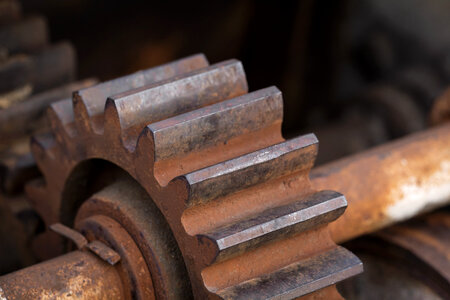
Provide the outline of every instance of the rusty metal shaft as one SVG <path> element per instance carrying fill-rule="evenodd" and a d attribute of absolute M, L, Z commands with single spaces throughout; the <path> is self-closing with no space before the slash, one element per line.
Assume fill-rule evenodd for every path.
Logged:
<path fill-rule="evenodd" d="M 430 210 L 450 203 L 450 122 L 441 126 L 411 135 L 401 139 L 314 169 L 311 173 L 311 180 L 315 189 L 332 189 L 340 192 L 346 196 L 348 203 L 348 207 L 344 215 L 329 225 L 332 236 L 335 242 L 340 243 L 410 218 Z"/>
<path fill-rule="evenodd" d="M 349 204 L 345 215 L 329 225 L 333 239 L 337 242 L 342 242 L 373 231 L 416 215 L 436 207 L 444 205 L 450 201 L 450 123 L 446 125 L 415 134 L 382 146 L 317 168 L 312 171 L 311 180 L 314 187 L 318 189 L 333 189 L 341 191 L 346 195 Z M 122 299 L 126 298 L 120 277 L 114 267 L 107 264 L 89 252 L 75 251 L 52 260 L 0 277 L 0 296 L 9 299 L 40 299 L 52 298 L 65 299 L 75 295 L 80 298 L 113 299 Z"/>
<path fill-rule="evenodd" d="M 125 293 L 122 286 L 121 278 L 116 268 L 99 259 L 96 255 L 86 251 L 75 251 L 56 258 L 0 277 L 0 300 L 30 299 L 125 299 Z"/>

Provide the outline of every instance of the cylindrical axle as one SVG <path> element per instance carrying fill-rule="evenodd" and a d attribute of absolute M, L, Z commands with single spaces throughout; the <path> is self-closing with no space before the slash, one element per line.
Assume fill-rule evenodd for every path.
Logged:
<path fill-rule="evenodd" d="M 417 133 L 370 150 L 313 169 L 310 176 L 314 188 L 319 190 L 328 189 L 338 191 L 345 195 L 348 202 L 348 207 L 345 214 L 329 225 L 333 239 L 338 243 L 366 234 L 430 210 L 450 203 L 450 122 L 442 126 Z"/>
<path fill-rule="evenodd" d="M 0 300 L 31 299 L 109 299 L 125 299 L 121 279 L 115 267 L 112 266 L 103 261 L 94 254 L 87 251 L 75 251 L 56 258 L 0 277 Z"/>

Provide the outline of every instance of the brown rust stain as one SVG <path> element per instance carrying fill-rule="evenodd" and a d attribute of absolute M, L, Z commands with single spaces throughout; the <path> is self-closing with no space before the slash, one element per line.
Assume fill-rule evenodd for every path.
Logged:
<path fill-rule="evenodd" d="M 344 299 L 339 293 L 336 289 L 335 285 L 331 285 L 333 286 L 330 286 L 310 294 L 300 297 L 296 298 L 296 300 L 344 300 Z"/>
<path fill-rule="evenodd" d="M 259 276 L 264 274 L 268 274 L 290 264 L 303 259 L 317 253 L 317 249 L 324 251 L 335 246 L 329 235 L 326 225 L 322 227 L 299 234 L 289 239 L 282 240 L 263 246 L 232 259 L 219 263 L 215 264 L 204 269 L 201 274 L 205 284 L 210 291 L 216 291 Z"/>
<path fill-rule="evenodd" d="M 172 179 L 180 175 L 209 166 L 242 155 L 258 150 L 283 141 L 281 134 L 281 120 L 271 126 L 248 134 L 243 134 L 227 141 L 226 143 L 213 145 L 201 151 L 194 151 L 182 157 L 176 157 L 172 159 L 163 160 L 155 163 L 155 175 L 160 184 L 164 186 Z"/>
<path fill-rule="evenodd" d="M 245 76 L 239 62 L 231 62 L 236 67 L 227 73 L 220 69 L 210 76 L 192 76 L 206 71 L 199 71 L 160 83 L 154 86 L 131 91 L 125 88 L 127 94 L 122 97 L 111 95 L 104 111 L 105 96 L 82 99 L 76 94 L 74 100 L 74 122 L 78 135 L 69 138 L 64 126 L 53 129 L 66 137 L 67 145 L 56 142 L 52 144 L 41 141 L 34 144 L 33 150 L 36 159 L 44 174 L 47 184 L 35 198 L 54 204 L 56 220 L 62 200 L 60 196 L 71 171 L 77 163 L 90 158 L 103 158 L 122 168 L 142 184 L 167 220 L 183 255 L 195 296 L 202 299 L 219 297 L 210 291 L 239 284 L 246 280 L 279 270 L 290 264 L 303 260 L 336 246 L 331 239 L 325 226 L 319 225 L 306 232 L 298 232 L 299 227 L 293 228 L 292 234 L 279 240 L 268 234 L 270 241 L 251 248 L 244 238 L 239 245 L 239 255 L 219 261 L 214 260 L 216 249 L 206 242 L 202 244 L 201 234 L 255 216 L 268 209 L 303 200 L 305 196 L 316 191 L 311 187 L 307 175 L 314 162 L 317 150 L 316 140 L 313 136 L 302 138 L 315 144 L 310 147 L 304 147 L 299 138 L 284 142 L 280 132 L 282 111 L 281 105 L 238 113 L 234 112 L 223 126 L 216 127 L 217 115 L 204 122 L 198 122 L 194 120 L 198 112 L 189 114 L 188 123 L 175 119 L 165 121 L 167 126 L 184 126 L 182 131 L 174 130 L 175 136 L 192 131 L 185 141 L 157 139 L 152 134 L 149 124 L 210 105 L 246 93 L 247 89 Z M 159 97 L 158 92 L 173 90 L 175 94 L 165 93 L 161 99 L 144 103 L 140 96 Z M 157 152 L 168 147 L 185 150 L 182 156 L 179 151 Z M 339 269 L 340 280 L 350 276 L 347 270 Z M 92 120 L 99 116 L 99 128 L 93 128 Z M 194 77 L 198 80 L 194 93 L 191 86 Z M 358 259 L 350 254 L 349 258 L 358 264 Z M 284 293 L 271 291 L 275 297 Z M 188 145 L 197 141 L 202 141 L 200 145 Z M 278 143 L 282 143 L 273 148 L 267 148 Z M 120 265 L 124 264 L 125 260 L 123 256 Z M 238 126 L 237 130 L 228 124 Z"/>
<path fill-rule="evenodd" d="M 324 189 L 331 189 L 341 192 L 346 196 L 348 203 L 348 208 L 342 217 L 330 224 L 330 229 L 333 239 L 339 243 L 384 227 L 400 219 L 392 217 L 392 207 L 407 196 L 403 194 L 403 187 L 413 180 L 417 188 L 439 188 L 438 184 L 445 184 L 445 182 L 430 182 L 438 172 L 442 172 L 442 163 L 450 163 L 450 123 L 439 127 L 415 134 L 399 140 L 312 170 L 311 175 L 311 181 L 314 188 L 319 190 Z M 403 218 L 409 218 L 406 214 Z M 425 207 L 421 210 L 430 209 Z"/>
<path fill-rule="evenodd" d="M 306 172 L 301 172 L 294 176 L 285 177 L 274 181 L 248 188 L 242 191 L 208 203 L 203 205 L 199 205 L 186 210 L 182 216 L 182 222 L 187 233 L 193 235 L 212 231 L 214 229 L 236 221 L 242 219 L 257 215 L 266 209 L 286 204 L 303 197 L 313 192 L 310 188 Z"/>
<path fill-rule="evenodd" d="M 123 291 L 120 277 L 115 268 L 102 261 L 93 254 L 83 251 L 75 251 L 70 253 L 37 265 L 0 277 L 0 286 L 2 287 L 4 295 L 8 300 L 20 299 L 24 300 L 29 299 L 107 299 L 124 299 Z"/>
<path fill-rule="evenodd" d="M 436 99 L 434 103 L 430 113 L 429 120 L 432 125 L 436 125 L 441 124 L 445 122 L 450 121 L 450 87 L 448 87 L 441 95 L 441 96 Z"/>

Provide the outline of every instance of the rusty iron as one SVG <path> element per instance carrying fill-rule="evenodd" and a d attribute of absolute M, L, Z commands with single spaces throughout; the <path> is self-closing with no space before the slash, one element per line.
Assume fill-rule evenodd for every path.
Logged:
<path fill-rule="evenodd" d="M 92 243 L 105 245 L 103 255 L 109 247 L 120 256 L 122 269 L 129 290 L 140 298 L 151 297 L 166 299 L 186 298 L 191 292 L 195 298 L 215 298 L 234 299 L 249 298 L 340 297 L 333 287 L 335 283 L 362 272 L 362 264 L 353 254 L 336 244 L 448 203 L 450 123 L 312 170 L 319 142 L 312 134 L 286 140 L 281 137 L 282 105 L 281 93 L 275 86 L 249 93 L 241 62 L 233 60 L 209 66 L 203 55 L 196 55 L 162 66 L 77 91 L 72 99 L 53 103 L 48 110 L 52 133 L 34 136 L 31 146 L 35 159 L 45 179 L 32 182 L 26 187 L 34 206 L 48 226 L 58 221 L 74 227 Z M 329 189 L 343 191 L 351 205 L 343 216 L 348 201 L 340 194 Z M 41 241 L 53 239 L 45 231 Z M 137 283 L 130 290 L 130 282 Z"/>
<path fill-rule="evenodd" d="M 10 17 L 2 18 L 0 29 L 0 174 L 1 192 L 8 197 L 23 192 L 24 183 L 30 179 L 38 177 L 39 173 L 29 149 L 29 137 L 33 134 L 48 130 L 48 124 L 44 111 L 51 102 L 71 97 L 73 91 L 95 84 L 95 80 L 89 79 L 77 82 L 73 82 L 75 74 L 75 52 L 71 43 L 65 42 L 49 44 L 49 35 L 46 19 L 40 16 L 22 18 L 20 2 L 9 1 L 1 1 L 0 8 L 0 15 L 10 14 Z"/>
<path fill-rule="evenodd" d="M 91 86 L 96 83 L 96 79 L 87 79 L 70 83 L 37 94 L 32 96 L 19 105 L 14 105 L 7 109 L 0 110 L 0 133 L 3 139 L 0 143 L 3 147 L 9 142 L 13 141 L 19 137 L 22 137 L 31 134 L 35 132 L 44 131 L 49 128 L 49 126 L 45 117 L 45 111 L 50 104 L 61 99 L 70 98 L 73 91 Z"/>
<path fill-rule="evenodd" d="M 442 125 L 422 132 L 416 133 L 406 137 L 361 153 L 313 169 L 311 173 L 311 183 L 317 189 L 330 188 L 341 192 L 346 195 L 349 206 L 346 212 L 341 218 L 330 224 L 330 231 L 333 238 L 336 242 L 340 243 L 374 231 L 444 205 L 450 203 L 450 123 Z"/>
<path fill-rule="evenodd" d="M 374 234 L 357 239 L 347 244 L 350 248 L 361 256 L 365 265 L 365 274 L 345 282 L 340 289 L 347 299 L 384 299 L 388 297 L 401 300 L 412 299 L 448 299 L 450 295 L 450 241 L 449 237 L 450 227 L 450 213 L 444 209 L 385 229 Z"/>
<path fill-rule="evenodd" d="M 24 183 L 40 175 L 29 149 L 29 135 L 44 130 L 48 130 L 49 126 L 48 120 L 45 117 L 45 110 L 49 104 L 63 98 L 70 97 L 73 91 L 93 85 L 96 81 L 93 79 L 88 79 L 81 81 L 72 83 L 53 89 L 32 96 L 23 102 L 6 109 L 0 111 L 0 189 L 5 193 L 9 195 L 19 193 L 23 188 Z"/>
<path fill-rule="evenodd" d="M 114 265 L 120 261 L 120 255 L 116 252 L 114 251 L 103 243 L 97 240 L 95 240 L 86 245 L 87 249 L 88 248 L 94 253 L 96 254 L 102 259 L 112 265 Z"/>
<path fill-rule="evenodd" d="M 88 248 L 99 256 L 103 260 L 111 265 L 115 265 L 120 261 L 117 265 L 120 269 L 121 275 L 128 292 L 132 295 L 134 299 L 155 299 L 154 290 L 151 275 L 145 262 L 141 252 L 132 238 L 124 228 L 116 221 L 106 216 L 96 215 L 82 220 L 75 226 L 86 236 L 90 242 Z"/>
<path fill-rule="evenodd" d="M 13 55 L 0 65 L 0 77 L 2 80 L 0 86 L 0 108 L 7 108 L 18 102 L 20 102 L 27 98 L 32 92 L 36 93 L 68 83 L 75 79 L 75 52 L 72 45 L 67 42 L 60 42 L 60 43 L 49 45 L 43 49 L 32 54 L 21 54 Z M 27 92 L 18 93 L 23 89 Z M 17 96 L 23 94 L 23 97 Z"/>
<path fill-rule="evenodd" d="M 71 97 L 73 91 L 93 84 L 96 80 L 88 80 L 73 82 L 75 74 L 75 51 L 69 42 L 50 44 L 46 19 L 40 16 L 27 17 L 23 18 L 20 3 L 13 0 L 0 1 L 0 192 L 1 204 L 0 232 L 2 264 L 1 274 L 28 266 L 36 262 L 32 249 L 34 249 L 32 241 L 37 232 L 41 231 L 42 221 L 33 209 L 24 194 L 24 185 L 28 181 L 41 176 L 30 151 L 29 144 L 30 135 L 47 130 L 49 126 L 44 111 L 51 102 Z M 62 252 L 52 240 L 58 239 L 55 233 L 51 233 L 48 239 L 48 252 Z"/>
<path fill-rule="evenodd" d="M 155 293 L 162 299 L 185 298 L 191 291 L 196 298 L 243 298 L 300 297 L 325 288 L 331 292 L 335 283 L 363 271 L 361 263 L 352 253 L 333 243 L 326 226 L 345 211 L 346 200 L 340 193 L 314 190 L 307 177 L 317 155 L 318 141 L 312 134 L 286 140 L 281 137 L 282 109 L 281 93 L 275 86 L 249 93 L 242 64 L 234 59 L 210 66 L 203 55 L 196 55 L 159 67 L 137 73 L 75 92 L 73 99 L 53 103 L 48 112 L 53 133 L 34 137 L 31 146 L 36 162 L 45 178 L 26 186 L 36 208 L 48 226 L 56 222 L 73 225 L 90 240 L 98 239 L 120 254 L 123 265 L 126 251 L 120 251 L 119 244 L 114 242 L 120 228 L 125 228 L 141 254 L 151 274 Z M 91 171 L 100 171 L 107 166 L 117 168 L 135 180 L 138 187 L 127 193 L 129 183 L 119 183 L 123 188 L 115 188 L 114 180 L 107 182 L 112 173 L 106 171 L 85 182 L 84 193 L 76 194 L 78 182 Z M 146 203 L 128 204 L 139 187 L 148 194 Z M 160 224 L 153 225 L 141 217 L 146 214 L 159 215 Z M 188 276 L 181 279 L 169 273 L 172 268 L 179 270 L 186 268 Z M 101 224 L 105 218 L 118 226 L 115 230 L 101 230 L 92 228 L 113 228 Z M 127 269 L 129 277 L 136 261 L 130 258 Z M 170 256 L 160 254 L 162 249 L 170 249 Z M 137 212 L 134 207 L 144 207 L 147 212 Z M 301 269 L 309 270 L 302 276 L 298 276 Z M 99 237 L 100 231 L 112 238 Z M 258 290 L 252 285 L 258 281 Z M 69 212 L 78 211 L 76 217 Z"/>
<path fill-rule="evenodd" d="M 400 247 L 428 266 L 437 275 L 427 279 L 430 285 L 435 284 L 437 289 L 443 298 L 450 298 L 450 240 L 448 234 L 450 231 L 450 213 L 443 211 L 427 215 L 413 220 L 408 223 L 396 225 L 385 230 L 377 234 L 382 239 L 387 242 Z"/>
<path fill-rule="evenodd" d="M 450 121 L 450 88 L 447 88 L 437 99 L 434 103 L 431 110 L 429 117 L 430 120 L 429 120 L 432 125 L 442 124 L 442 123 Z"/>
<path fill-rule="evenodd" d="M 0 219 L 2 222 L 2 226 L 0 226 L 0 236 L 2 237 L 0 251 L 0 274 L 5 274 L 26 266 L 35 262 L 27 250 L 28 246 L 26 236 L 25 228 L 18 219 L 14 217 L 15 213 L 11 207 L 11 203 L 15 203 L 18 201 L 11 201 L 0 194 Z"/>
<path fill-rule="evenodd" d="M 49 228 L 76 242 L 81 249 L 57 258 L 22 270 L 5 276 L 0 277 L 0 285 L 5 299 L 34 299 L 41 297 L 45 299 L 63 299 L 74 297 L 81 299 L 155 299 L 152 280 L 150 273 L 140 250 L 126 230 L 117 222 L 108 216 L 102 215 L 94 210 L 89 210 L 94 216 L 85 214 L 78 219 L 76 226 L 80 231 L 80 233 L 61 224 L 54 224 Z M 28 278 L 34 281 L 27 284 L 20 281 Z M 105 268 L 105 263 L 114 267 L 114 271 Z M 119 276 L 119 281 L 111 280 L 111 276 Z M 116 291 L 107 291 L 112 283 Z M 102 276 L 103 271 L 111 273 L 104 278 Z M 95 254 L 99 259 L 93 259 L 89 253 Z M 85 268 L 77 268 L 85 264 L 90 264 Z M 36 272 L 46 273 L 45 277 Z M 56 272 L 56 275 L 46 274 Z M 26 274 L 27 278 L 20 278 Z M 49 284 L 50 279 L 53 285 Z"/>
<path fill-rule="evenodd" d="M 57 233 L 73 242 L 77 247 L 78 249 L 82 249 L 89 244 L 88 243 L 88 242 L 84 236 L 78 232 L 60 223 L 56 223 L 49 226 L 49 229 Z"/>
<path fill-rule="evenodd" d="M 286 140 L 281 135 L 282 110 L 281 93 L 273 87 L 249 93 L 243 69 L 238 61 L 233 60 L 210 66 L 202 54 L 87 88 L 77 88 L 73 98 L 59 97 L 39 106 L 38 122 L 30 121 L 31 113 L 20 119 L 17 113 L 0 123 L 8 126 L 0 142 L 14 150 L 8 149 L 1 175 L 3 190 L 11 194 L 21 190 L 24 182 L 39 175 L 33 163 L 38 163 L 43 177 L 29 183 L 27 189 L 33 204 L 48 227 L 73 240 L 84 251 L 71 253 L 96 254 L 98 259 L 89 260 L 90 267 L 100 270 L 107 261 L 121 280 L 112 281 L 120 292 L 104 298 L 138 299 L 215 298 L 235 299 L 262 298 L 341 299 L 333 284 L 361 271 L 361 263 L 355 256 L 333 242 L 342 242 L 449 203 L 448 125 L 410 137 L 310 171 L 316 158 L 318 142 L 314 134 Z M 17 108 L 26 108 L 30 94 L 73 79 L 73 52 L 70 47 L 61 47 L 60 55 L 48 49 L 45 20 L 20 21 L 20 8 L 11 0 L 8 5 L 0 6 L 0 17 L 4 9 L 14 14 L 0 31 L 0 46 L 0 105 L 10 112 Z M 396 136 L 422 129 L 426 122 L 417 98 L 432 99 L 439 84 L 413 68 L 404 70 L 394 82 L 380 82 L 365 90 L 364 109 L 373 108 L 354 122 L 346 119 L 328 133 L 330 144 L 320 144 L 339 156 L 387 140 L 388 129 Z M 429 250 L 428 246 L 447 249 L 422 232 L 395 229 L 382 239 L 414 253 L 449 281 L 446 256 Z M 36 273 L 60 268 L 71 276 L 64 265 L 72 259 L 63 256 L 52 269 L 41 264 L 29 269 L 32 291 L 45 290 L 46 296 L 56 298 L 74 296 L 54 289 L 47 292 L 48 279 L 39 279 Z M 48 229 L 33 241 L 33 246 L 52 257 L 70 249 L 72 245 Z M 9 283 L 16 275 L 0 276 L 0 297 L 37 297 L 29 291 L 17 291 Z M 448 120 L 447 99 L 436 103 L 430 118 L 433 125 Z M 52 104 L 48 112 L 52 132 L 37 135 L 47 126 L 41 119 L 42 106 L 59 99 L 66 99 Z M 101 298 L 93 286 L 86 286 L 84 294 L 74 294 L 82 298 Z M 35 134 L 32 144 L 34 157 L 30 156 L 24 135 Z M 351 207 L 342 217 L 348 201 L 330 188 L 346 193 Z M 342 134 L 349 133 L 350 146 L 344 144 Z M 24 32 L 36 32 L 32 39 L 23 38 Z M 104 281 L 99 281 L 100 293 L 104 293 Z M 48 68 L 48 61 L 61 68 Z"/>
<path fill-rule="evenodd" d="M 49 38 L 47 22 L 42 16 L 33 16 L 19 20 L 10 20 L 10 22 L 0 28 L 0 45 L 5 48 L 6 48 L 9 54 L 22 53 L 27 53 L 42 49 L 48 44 Z"/>
<path fill-rule="evenodd" d="M 74 224 L 79 224 L 84 220 L 101 215 L 107 216 L 122 225 L 135 242 L 139 249 L 151 274 L 155 296 L 159 299 L 172 299 L 191 298 L 192 294 L 185 265 L 181 254 L 174 237 L 166 221 L 145 190 L 132 180 L 121 179 L 109 185 L 93 195 L 83 203 L 78 212 Z"/>
<path fill-rule="evenodd" d="M 3 294 L 1 299 L 15 300 L 24 299 L 116 299 L 131 299 L 131 295 L 127 295 L 118 269 L 101 260 L 94 254 L 88 251 L 75 251 L 56 258 L 0 277 L 0 288 Z"/>

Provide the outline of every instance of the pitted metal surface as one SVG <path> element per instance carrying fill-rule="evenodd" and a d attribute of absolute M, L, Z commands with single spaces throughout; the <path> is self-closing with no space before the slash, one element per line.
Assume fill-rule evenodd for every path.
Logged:
<path fill-rule="evenodd" d="M 361 262 L 348 251 L 335 245 L 328 233 L 327 224 L 340 216 L 345 210 L 346 200 L 340 193 L 312 190 L 307 176 L 317 154 L 318 140 L 311 134 L 285 141 L 281 135 L 282 107 L 282 94 L 275 86 L 249 93 L 242 64 L 235 60 L 209 65 L 204 55 L 196 55 L 159 67 L 137 73 L 76 92 L 73 99 L 73 110 L 69 100 L 53 103 L 48 111 L 53 131 L 45 136 L 36 136 L 32 143 L 32 150 L 37 163 L 45 177 L 45 183 L 37 181 L 27 187 L 29 194 L 47 224 L 74 221 L 65 218 L 64 212 L 72 209 L 66 192 L 77 167 L 87 161 L 100 158 L 117 166 L 132 177 L 147 194 L 145 201 L 154 203 L 152 210 L 160 211 L 174 238 L 187 270 L 193 294 L 197 298 L 250 298 L 298 297 L 326 287 L 362 271 Z M 161 298 L 179 297 L 174 290 L 180 280 L 152 273 L 180 264 L 178 259 L 164 261 L 147 256 L 145 249 L 153 249 L 156 240 L 147 242 L 131 234 L 151 269 L 156 293 Z M 122 181 L 96 194 L 82 206 L 76 222 L 95 213 L 86 207 L 101 212 L 102 208 L 95 208 L 101 199 L 115 199 L 122 207 L 134 192 Z M 115 217 L 130 233 L 148 225 L 134 221 L 132 210 L 127 209 Z M 298 278 L 304 264 L 313 273 Z M 256 290 L 246 282 L 257 282 L 261 288 Z M 280 285 L 277 289 L 269 288 L 273 285 Z"/>

